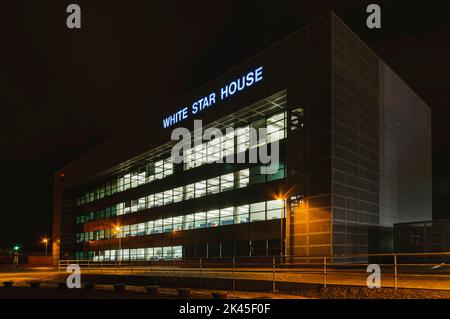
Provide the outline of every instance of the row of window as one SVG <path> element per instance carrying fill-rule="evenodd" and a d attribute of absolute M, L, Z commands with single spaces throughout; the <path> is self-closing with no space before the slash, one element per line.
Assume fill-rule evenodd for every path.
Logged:
<path fill-rule="evenodd" d="M 233 207 L 206 211 L 193 214 L 167 218 L 150 221 L 143 223 L 121 226 L 119 231 L 115 227 L 77 234 L 76 239 L 77 243 L 88 242 L 94 240 L 102 240 L 118 237 L 122 238 L 129 237 L 140 236 L 178 231 L 222 226 L 259 221 L 278 219 L 284 216 L 284 201 L 274 200 Z"/>
<path fill-rule="evenodd" d="M 101 185 L 92 190 L 87 192 L 82 196 L 78 198 L 76 203 L 78 206 L 115 194 L 115 193 L 124 191 L 128 189 L 133 188 L 152 181 L 164 178 L 173 174 L 174 168 L 173 162 L 171 158 L 167 158 L 159 161 L 149 163 L 145 166 L 125 175 L 121 176 L 114 180 Z"/>
<path fill-rule="evenodd" d="M 246 151 L 250 147 L 254 147 L 274 142 L 281 139 L 285 138 L 285 122 L 286 112 L 282 112 L 266 118 L 260 119 L 226 134 L 221 137 L 217 137 L 212 140 L 191 148 L 184 155 L 184 171 L 208 163 L 216 162 L 226 156 L 239 153 Z M 159 161 L 150 163 L 130 173 L 124 175 L 93 189 L 77 199 L 76 204 L 81 205 L 92 202 L 115 193 L 124 191 L 155 180 L 164 178 L 173 174 L 174 170 L 173 159 L 170 157 Z M 259 140 L 259 145 L 250 145 L 250 129 L 258 129 L 264 127 L 267 129 L 267 137 L 263 140 Z"/>
<path fill-rule="evenodd" d="M 198 145 L 187 150 L 183 160 L 184 166 L 184 170 L 188 170 L 192 168 L 201 166 L 207 163 L 211 163 L 216 162 L 225 157 L 244 152 L 249 149 L 274 142 L 285 138 L 285 111 L 271 116 L 267 118 L 263 118 L 253 122 L 251 124 L 238 128 L 219 137 L 216 137 L 210 141 Z M 258 128 L 266 128 L 266 137 L 258 136 Z M 257 138 L 257 143 L 250 144 L 251 130 L 254 130 L 255 138 Z"/>
<path fill-rule="evenodd" d="M 256 167 L 242 170 L 232 173 L 226 174 L 186 185 L 136 199 L 120 203 L 95 212 L 90 212 L 89 214 L 76 217 L 76 223 L 81 224 L 88 221 L 106 218 L 113 216 L 126 214 L 139 211 L 146 209 L 165 205 L 195 198 L 199 198 L 204 196 L 224 192 L 230 190 L 246 187 L 250 184 L 255 184 L 285 178 L 285 172 L 284 165 L 280 163 L 278 172 L 270 175 L 264 174 L 260 174 L 260 167 Z"/>
<path fill-rule="evenodd" d="M 132 249 L 110 250 L 101 251 L 78 252 L 76 254 L 76 260 L 84 260 L 86 259 L 100 262 L 101 261 L 123 261 L 144 260 L 148 261 L 159 260 L 165 260 L 182 259 L 182 246 L 169 246 L 165 247 L 160 247 L 142 248 Z"/>

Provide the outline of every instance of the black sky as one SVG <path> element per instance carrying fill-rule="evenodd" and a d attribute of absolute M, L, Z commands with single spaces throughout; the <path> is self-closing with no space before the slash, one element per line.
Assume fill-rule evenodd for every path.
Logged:
<path fill-rule="evenodd" d="M 37 250 L 39 237 L 51 233 L 52 187 L 52 173 L 70 161 L 185 94 L 296 30 L 329 10 L 333 10 L 379 54 L 431 107 L 433 118 L 433 211 L 434 217 L 450 217 L 450 109 L 450 10 L 445 7 L 446 1 L 429 1 L 416 5 L 408 1 L 248 1 L 157 1 L 15 0 L 3 5 L 0 23 L 0 86 L 2 121 L 0 138 L 2 175 L 1 198 L 0 246 L 17 242 L 23 244 L 27 250 Z M 365 7 L 372 2 L 382 6 L 382 30 L 369 30 L 365 25 Z M 78 3 L 82 10 L 82 30 L 69 30 L 66 26 L 66 6 L 70 3 Z"/>

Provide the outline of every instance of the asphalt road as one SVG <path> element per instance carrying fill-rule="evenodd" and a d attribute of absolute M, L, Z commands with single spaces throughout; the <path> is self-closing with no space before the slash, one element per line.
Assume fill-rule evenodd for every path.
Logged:
<path fill-rule="evenodd" d="M 82 274 L 125 275 L 141 275 L 168 277 L 212 278 L 221 279 L 233 279 L 258 280 L 284 282 L 306 283 L 323 285 L 326 281 L 326 285 L 342 285 L 363 286 L 367 286 L 367 278 L 369 274 L 361 270 L 349 269 L 327 269 L 326 278 L 322 269 L 302 269 L 302 268 L 278 270 L 274 272 L 270 269 L 264 268 L 252 268 L 235 270 L 234 272 L 229 268 L 220 269 L 218 268 L 190 269 L 178 267 L 173 268 L 167 267 L 135 267 L 131 268 L 123 267 L 119 269 L 107 268 L 102 269 L 98 268 L 82 269 Z M 447 272 L 426 273 L 426 274 L 410 272 L 398 274 L 397 281 L 397 288 L 427 289 L 450 290 L 450 277 Z M 55 269 L 49 268 L 22 268 L 22 269 L 6 271 L 0 271 L 0 282 L 7 281 L 15 281 L 18 285 L 34 280 L 39 280 L 43 282 L 55 282 L 65 280 L 68 274 L 64 273 L 58 273 Z M 395 283 L 394 276 L 391 271 L 382 271 L 381 276 L 381 283 L 382 287 L 394 287 Z"/>

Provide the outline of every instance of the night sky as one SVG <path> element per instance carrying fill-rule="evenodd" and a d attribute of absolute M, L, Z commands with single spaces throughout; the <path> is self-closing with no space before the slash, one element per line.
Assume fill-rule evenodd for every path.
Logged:
<path fill-rule="evenodd" d="M 21 243 L 27 251 L 39 251 L 39 237 L 51 234 L 52 198 L 52 173 L 66 164 L 168 104 L 281 39 L 332 9 L 383 58 L 431 107 L 433 131 L 433 217 L 450 217 L 450 106 L 450 11 L 443 6 L 449 1 L 427 1 L 415 6 L 408 1 L 258 1 L 148 1 L 16 0 L 2 3 L 0 59 L 0 92 L 2 116 L 0 140 L 1 146 L 1 203 L 0 246 Z M 382 6 L 382 30 L 369 30 L 365 24 L 366 16 L 365 7 L 372 2 Z M 80 4 L 82 12 L 82 30 L 66 28 L 66 6 L 70 3 Z"/>

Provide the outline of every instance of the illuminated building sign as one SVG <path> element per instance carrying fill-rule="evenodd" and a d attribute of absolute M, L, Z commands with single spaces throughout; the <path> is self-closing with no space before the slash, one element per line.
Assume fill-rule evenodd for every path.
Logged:
<path fill-rule="evenodd" d="M 191 114 L 194 115 L 214 105 L 218 101 L 223 101 L 239 92 L 240 92 L 255 84 L 263 79 L 263 67 L 261 66 L 236 79 L 224 86 L 217 92 L 212 92 L 192 103 L 190 107 L 187 106 L 182 108 L 173 114 L 163 119 L 163 127 L 167 128 L 179 122 L 188 118 Z"/>

